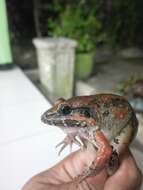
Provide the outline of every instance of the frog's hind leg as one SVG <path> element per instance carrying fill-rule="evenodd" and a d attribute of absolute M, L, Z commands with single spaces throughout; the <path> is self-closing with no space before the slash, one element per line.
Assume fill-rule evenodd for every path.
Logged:
<path fill-rule="evenodd" d="M 120 135 L 118 135 L 112 140 L 111 144 L 116 151 L 118 155 L 122 154 L 129 145 L 134 138 L 136 134 L 137 130 L 137 125 L 133 125 L 135 124 L 131 122 L 133 122 L 132 120 L 126 125 L 127 126 L 123 128 L 119 134 Z"/>
<path fill-rule="evenodd" d="M 113 148 L 113 150 L 111 158 L 108 164 L 107 165 L 107 171 L 109 175 L 113 175 L 118 168 L 119 166 L 119 155 L 122 154 L 129 145 L 133 139 L 136 133 L 137 129 L 137 125 L 133 125 L 135 124 L 130 122 L 134 122 L 131 120 L 123 130 L 122 128 L 122 130 L 117 137 L 112 140 L 111 144 Z"/>
<path fill-rule="evenodd" d="M 111 157 L 108 163 L 107 164 L 106 168 L 107 170 L 108 175 L 110 176 L 114 174 L 118 168 L 119 166 L 119 157 L 116 151 L 117 150 L 113 150 Z"/>

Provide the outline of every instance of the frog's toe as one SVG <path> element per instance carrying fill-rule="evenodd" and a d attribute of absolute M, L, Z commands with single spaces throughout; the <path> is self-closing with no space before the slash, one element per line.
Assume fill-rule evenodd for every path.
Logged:
<path fill-rule="evenodd" d="M 63 144 L 63 145 L 60 149 L 58 153 L 59 156 L 61 153 L 67 145 L 68 144 Z"/>
<path fill-rule="evenodd" d="M 119 166 L 119 158 L 117 153 L 116 150 L 113 150 L 111 157 L 111 158 L 107 164 L 107 167 L 106 167 L 108 175 L 113 175 L 115 173 Z"/>
<path fill-rule="evenodd" d="M 72 146 L 72 144 L 68 142 L 68 140 L 66 138 L 62 141 L 56 145 L 56 149 L 57 147 L 61 146 L 60 150 L 59 150 L 58 155 L 60 155 L 62 151 L 70 144 L 70 148 Z M 62 145 L 62 146 L 61 145 Z"/>
<path fill-rule="evenodd" d="M 74 143 L 79 146 L 81 147 L 83 145 L 79 142 L 81 141 L 79 141 L 74 137 L 76 136 L 71 136 L 69 135 L 65 137 L 65 139 L 58 144 L 57 143 L 56 148 L 62 145 L 62 148 L 61 146 L 59 153 L 58 154 L 59 156 L 64 149 L 65 148 L 69 145 L 70 147 L 70 153 L 72 151 L 72 147 L 73 143 Z"/>

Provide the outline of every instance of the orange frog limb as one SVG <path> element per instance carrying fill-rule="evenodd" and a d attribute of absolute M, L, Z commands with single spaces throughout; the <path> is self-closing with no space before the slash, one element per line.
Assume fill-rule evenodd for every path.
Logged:
<path fill-rule="evenodd" d="M 79 183 L 85 179 L 86 178 L 90 176 L 92 176 L 96 175 L 109 163 L 110 159 L 112 156 L 113 149 L 108 140 L 105 136 L 101 131 L 96 131 L 95 134 L 95 139 L 98 147 L 96 148 L 98 148 L 95 160 L 91 163 L 91 165 L 86 168 L 80 176 L 79 174 L 76 178 L 76 181 Z"/>

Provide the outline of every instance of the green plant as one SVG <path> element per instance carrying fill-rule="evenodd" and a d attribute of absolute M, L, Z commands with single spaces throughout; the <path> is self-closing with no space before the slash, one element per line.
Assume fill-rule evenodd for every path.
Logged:
<path fill-rule="evenodd" d="M 105 1 L 101 0 L 73 0 L 75 1 L 69 0 L 53 0 L 50 9 L 52 14 L 48 20 L 48 33 L 52 36 L 63 36 L 70 37 L 76 39 L 79 43 L 78 51 L 88 51 L 95 48 L 99 44 L 107 44 L 112 47 L 117 49 L 121 47 L 130 46 L 143 43 L 142 36 L 143 27 L 142 26 L 142 22 L 143 18 L 142 9 L 141 9 L 143 4 L 142 0 L 119 0 L 115 1 L 109 0 Z"/>
<path fill-rule="evenodd" d="M 101 28 L 101 24 L 97 18 L 95 12 L 95 7 L 89 11 L 85 10 L 85 4 L 80 1 L 76 5 L 71 3 L 66 4 L 66 6 L 62 6 L 58 1 L 55 1 L 55 12 L 58 12 L 56 17 L 52 18 L 52 17 L 48 19 L 49 36 L 58 37 L 60 36 L 72 38 L 78 41 L 78 46 L 77 50 L 81 52 L 87 52 L 92 50 L 95 49 L 97 41 L 98 41 L 100 34 L 99 32 Z"/>

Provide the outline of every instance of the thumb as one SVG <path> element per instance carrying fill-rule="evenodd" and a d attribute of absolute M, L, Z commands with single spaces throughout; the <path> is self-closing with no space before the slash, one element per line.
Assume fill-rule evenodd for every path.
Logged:
<path fill-rule="evenodd" d="M 61 167 L 62 166 L 64 167 L 66 171 L 68 171 L 73 178 L 80 174 L 91 165 L 92 161 L 95 160 L 96 154 L 95 150 L 90 149 L 88 148 L 89 149 L 79 150 L 74 152 L 61 161 L 58 165 Z"/>
<path fill-rule="evenodd" d="M 90 148 L 82 150 L 80 150 L 76 151 L 68 156 L 55 166 L 54 167 L 55 170 L 60 172 L 62 176 L 60 177 L 64 177 L 65 180 L 66 178 L 66 182 L 72 181 L 73 179 L 79 175 L 80 175 L 87 169 L 88 169 L 91 164 L 96 157 L 96 153 L 94 148 L 93 150 L 90 146 Z M 101 179 L 108 178 L 104 170 L 104 173 L 104 178 L 102 174 L 101 174 L 103 178 Z M 99 177 L 95 177 L 98 178 L 100 178 L 100 174 Z M 94 176 L 94 181 L 96 180 Z"/>

